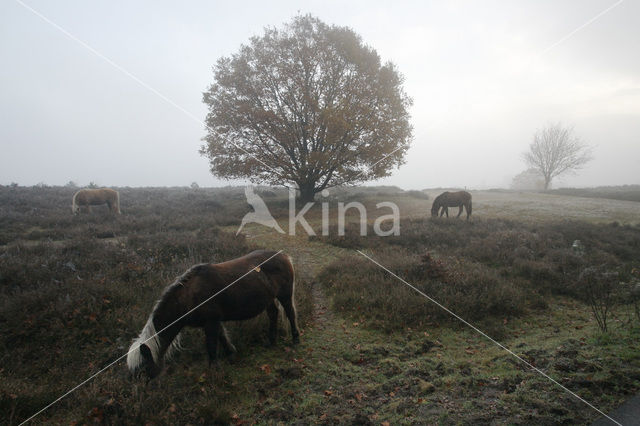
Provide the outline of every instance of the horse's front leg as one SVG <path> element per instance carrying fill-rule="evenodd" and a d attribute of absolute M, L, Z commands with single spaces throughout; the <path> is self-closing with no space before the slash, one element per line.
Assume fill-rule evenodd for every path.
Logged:
<path fill-rule="evenodd" d="M 270 305 L 267 306 L 267 312 L 269 319 L 270 323 L 269 330 L 269 341 L 272 346 L 276 343 L 277 331 L 278 309 L 275 303 L 275 300 L 273 300 Z"/>
<path fill-rule="evenodd" d="M 206 346 L 209 358 L 209 366 L 217 362 L 217 348 L 221 327 L 220 321 L 208 321 L 204 327 L 206 342 Z"/>

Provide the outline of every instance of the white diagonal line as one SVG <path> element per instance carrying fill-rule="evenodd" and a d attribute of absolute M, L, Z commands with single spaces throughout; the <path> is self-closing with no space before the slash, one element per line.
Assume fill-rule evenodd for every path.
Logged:
<path fill-rule="evenodd" d="M 545 49 L 536 56 L 541 57 L 543 56 L 554 48 L 568 39 L 607 13 L 622 3 L 625 0 L 620 0 L 615 3 L 602 11 L 598 14 L 563 37 Z"/>
<path fill-rule="evenodd" d="M 507 352 L 520 361 L 546 378 L 596 411 L 616 424 L 622 426 L 622 424 L 615 420 L 581 397 L 536 367 L 531 364 L 502 344 L 495 340 L 479 329 L 434 299 L 423 292 L 400 277 L 375 260 L 359 250 L 355 250 L 360 254 L 381 268 L 424 297 L 451 315 Z"/>
<path fill-rule="evenodd" d="M 374 163 L 368 166 L 368 170 L 372 168 L 379 163 L 395 153 L 397 151 L 406 147 L 403 145 L 401 145 L 388 154 L 385 155 L 380 159 Z M 354 181 L 362 175 L 367 170 L 363 170 L 357 175 L 356 176 L 353 180 Z"/>
<path fill-rule="evenodd" d="M 41 13 L 25 3 L 21 0 L 14 0 L 18 3 L 53 27 L 61 32 L 69 38 L 82 46 L 98 57 L 106 62 L 121 72 L 135 81 L 143 87 L 156 95 L 195 121 L 199 123 L 209 130 L 213 131 L 207 124 L 191 112 L 146 83 L 135 75 L 92 47 L 88 44 L 75 36 L 59 25 L 51 20 Z M 277 170 L 267 164 L 245 149 L 226 138 L 221 139 L 239 149 L 260 163 L 268 169 L 280 175 Z"/>
<path fill-rule="evenodd" d="M 229 284 L 222 289 L 193 308 L 147 339 L 140 343 L 145 343 L 159 335 L 159 334 L 179 321 L 203 305 L 208 302 L 227 289 L 265 263 L 282 252 L 284 250 L 279 250 L 279 251 L 264 261 L 252 268 L 246 273 Z M 19 424 L 20 426 L 25 424 L 76 390 L 100 374 L 105 371 L 128 355 L 130 351 L 127 352 L 82 382 L 77 385 L 49 404 Z"/>

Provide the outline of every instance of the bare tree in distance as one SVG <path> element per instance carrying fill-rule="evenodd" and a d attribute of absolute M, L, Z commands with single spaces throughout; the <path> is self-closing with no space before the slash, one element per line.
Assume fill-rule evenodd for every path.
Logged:
<path fill-rule="evenodd" d="M 375 50 L 364 43 L 351 28 L 329 25 L 310 15 L 296 17 L 282 28 L 266 28 L 264 35 L 254 37 L 235 54 L 220 58 L 214 67 L 214 82 L 202 97 L 209 110 L 206 120 L 207 132 L 200 152 L 209 158 L 211 171 L 215 176 L 225 178 L 249 178 L 252 182 L 279 185 L 293 184 L 299 189 L 301 200 L 312 201 L 315 194 L 329 187 L 362 182 L 388 176 L 393 168 L 402 165 L 412 137 L 408 108 L 413 102 L 403 90 L 403 78 L 391 62 L 382 63 Z"/>
<path fill-rule="evenodd" d="M 529 147 L 529 151 L 523 153 L 523 158 L 529 167 L 538 171 L 544 178 L 544 190 L 549 189 L 552 179 L 566 173 L 571 173 L 580 169 L 588 162 L 592 159 L 591 149 L 573 134 L 573 128 L 563 126 L 559 123 L 549 125 L 535 133 L 533 141 Z"/>

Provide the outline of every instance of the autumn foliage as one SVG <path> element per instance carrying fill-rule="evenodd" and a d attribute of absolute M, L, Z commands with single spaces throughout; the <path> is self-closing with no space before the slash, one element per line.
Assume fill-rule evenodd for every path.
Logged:
<path fill-rule="evenodd" d="M 402 88 L 403 78 L 391 62 L 383 63 L 375 50 L 365 44 L 355 32 L 348 28 L 329 25 L 308 15 L 296 17 L 281 29 L 267 28 L 261 37 L 254 37 L 235 54 L 219 59 L 214 67 L 214 82 L 202 97 L 209 110 L 206 121 L 207 131 L 201 153 L 209 158 L 212 174 L 225 178 L 248 178 L 255 182 L 277 185 L 293 184 L 298 188 L 302 199 L 311 200 L 315 193 L 332 186 L 367 181 L 389 175 L 392 169 L 402 164 L 411 139 L 408 108 L 412 102 Z"/>

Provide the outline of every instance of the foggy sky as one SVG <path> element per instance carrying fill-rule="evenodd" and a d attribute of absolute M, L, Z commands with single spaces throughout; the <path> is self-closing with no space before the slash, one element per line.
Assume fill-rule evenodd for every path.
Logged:
<path fill-rule="evenodd" d="M 576 135 L 594 148 L 594 159 L 581 173 L 554 181 L 554 186 L 590 186 L 640 183 L 640 58 L 638 54 L 640 2 L 627 0 L 565 40 L 561 40 L 613 4 L 617 0 L 441 2 L 344 2 L 330 1 L 290 2 L 104 2 L 24 0 L 28 5 L 197 118 L 186 114 L 13 0 L 0 2 L 0 184 L 32 185 L 41 182 L 53 185 L 98 183 L 107 186 L 182 186 L 197 182 L 201 187 L 243 183 L 213 179 L 206 159 L 197 153 L 206 131 L 200 121 L 207 115 L 201 95 L 213 81 L 211 68 L 218 58 L 235 53 L 252 35 L 262 35 L 264 26 L 280 26 L 298 13 L 311 13 L 328 23 L 351 27 L 386 60 L 394 62 L 405 77 L 405 91 L 413 98 L 412 121 L 415 136 L 404 166 L 376 184 L 397 185 L 408 190 L 432 187 L 507 187 L 512 177 L 526 168 L 521 158 L 537 129 L 555 121 L 574 127 Z"/>

